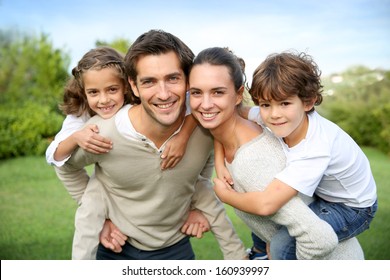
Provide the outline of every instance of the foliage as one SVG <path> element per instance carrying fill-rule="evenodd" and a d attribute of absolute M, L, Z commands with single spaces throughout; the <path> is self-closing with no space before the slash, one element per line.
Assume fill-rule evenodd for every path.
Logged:
<path fill-rule="evenodd" d="M 62 95 L 62 90 L 68 75 L 69 56 L 58 49 L 54 49 L 48 37 L 43 34 L 39 36 L 21 34 L 14 30 L 0 31 L 0 105 L 0 158 L 5 158 L 24 155 L 42 155 L 49 144 L 47 138 L 52 136 L 61 127 L 62 117 L 59 113 L 57 105 Z"/>
<path fill-rule="evenodd" d="M 131 43 L 129 40 L 120 38 L 114 39 L 111 43 L 106 41 L 100 40 L 96 41 L 96 46 L 109 46 L 115 49 L 120 52 L 124 55 L 126 54 L 128 49 L 131 45 Z"/>
<path fill-rule="evenodd" d="M 1 65 L 0 70 L 0 104 L 7 104 L 12 107 L 18 107 L 25 102 L 31 102 L 44 103 L 49 106 L 55 111 L 61 94 L 64 83 L 68 77 L 68 68 L 70 60 L 69 56 L 58 49 L 54 49 L 47 35 L 43 34 L 37 37 L 33 35 L 22 35 L 13 30 L 5 31 L 0 31 L 0 38 L 5 39 L 0 42 L 0 61 Z"/>
<path fill-rule="evenodd" d="M 372 70 L 362 66 L 355 66 L 340 74 L 333 75 L 323 80 L 324 88 L 324 102 L 318 109 L 323 115 L 340 126 L 360 145 L 376 147 L 390 155 L 390 118 L 389 114 L 390 102 L 390 71 L 379 70 L 379 69 Z"/>
<path fill-rule="evenodd" d="M 59 129 L 64 118 L 58 113 L 54 113 L 48 105 L 42 105 L 36 102 L 25 102 L 21 107 L 10 110 L 4 106 L 0 106 L 0 152 L 1 158 L 5 158 L 28 155 L 40 155 L 44 154 L 49 142 L 50 137 L 56 133 Z"/>

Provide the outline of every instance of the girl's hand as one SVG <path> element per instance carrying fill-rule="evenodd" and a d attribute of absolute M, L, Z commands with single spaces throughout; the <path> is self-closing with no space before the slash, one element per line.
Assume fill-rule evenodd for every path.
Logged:
<path fill-rule="evenodd" d="M 162 170 L 166 169 L 173 168 L 179 163 L 185 153 L 187 140 L 182 137 L 178 137 L 179 134 L 178 134 L 174 136 L 166 143 L 166 146 L 161 156 L 162 160 L 161 164 L 161 168 Z"/>
<path fill-rule="evenodd" d="M 91 124 L 78 131 L 73 134 L 73 136 L 78 146 L 87 151 L 96 154 L 103 154 L 109 152 L 112 148 L 112 144 L 111 140 L 102 136 L 98 134 L 99 132 L 97 125 Z"/>
<path fill-rule="evenodd" d="M 191 210 L 187 219 L 183 226 L 182 225 L 181 232 L 183 233 L 190 236 L 194 236 L 198 238 L 202 238 L 203 237 L 203 233 L 209 231 L 210 229 L 210 225 L 207 219 L 203 214 L 202 212 L 196 209 L 195 210 Z"/>
<path fill-rule="evenodd" d="M 101 232 L 99 237 L 100 241 L 104 247 L 110 249 L 114 252 L 116 253 L 120 253 L 122 251 L 122 247 L 125 243 L 128 237 L 121 232 L 111 221 L 107 219 L 104 224 Z"/>

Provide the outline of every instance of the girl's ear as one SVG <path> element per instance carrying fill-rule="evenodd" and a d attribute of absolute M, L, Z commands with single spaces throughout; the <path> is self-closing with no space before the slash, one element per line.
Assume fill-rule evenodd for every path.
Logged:
<path fill-rule="evenodd" d="M 139 98 L 140 97 L 139 94 L 138 89 L 135 82 L 129 77 L 128 76 L 128 81 L 135 96 Z"/>
<path fill-rule="evenodd" d="M 238 105 L 242 103 L 243 99 L 244 90 L 244 86 L 241 86 L 237 92 L 236 101 L 236 103 L 234 104 Z"/>

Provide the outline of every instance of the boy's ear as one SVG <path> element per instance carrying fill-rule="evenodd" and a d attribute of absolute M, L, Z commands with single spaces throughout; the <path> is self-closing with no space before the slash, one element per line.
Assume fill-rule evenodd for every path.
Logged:
<path fill-rule="evenodd" d="M 304 104 L 304 108 L 305 112 L 309 112 L 314 107 L 316 100 L 317 99 L 312 99 L 314 100 L 306 101 Z"/>
<path fill-rule="evenodd" d="M 129 77 L 128 76 L 128 81 L 135 96 L 139 98 L 140 97 L 139 94 L 137 86 L 135 82 Z"/>

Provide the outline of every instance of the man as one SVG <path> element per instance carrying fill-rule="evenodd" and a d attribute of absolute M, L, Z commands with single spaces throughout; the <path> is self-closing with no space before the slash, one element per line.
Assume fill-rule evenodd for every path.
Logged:
<path fill-rule="evenodd" d="M 242 259 L 246 257 L 245 249 L 234 231 L 221 203 L 215 196 L 211 186 L 211 177 L 213 169 L 213 141 L 208 132 L 199 127 L 195 128 L 188 141 L 186 152 L 181 161 L 174 169 L 160 170 L 160 156 L 164 149 L 165 143 L 181 129 L 185 116 L 185 102 L 188 85 L 188 74 L 194 56 L 192 52 L 181 40 L 169 33 L 152 29 L 138 38 L 132 45 L 125 58 L 125 66 L 134 95 L 138 98 L 139 104 L 124 106 L 113 119 L 105 120 L 95 116 L 88 123 L 97 124 L 101 135 L 109 137 L 114 143 L 113 149 L 106 155 L 93 155 L 81 149 L 77 150 L 63 167 L 57 169 L 57 174 L 66 186 L 77 187 L 77 178 L 85 178 L 84 166 L 95 163 L 96 178 L 102 183 L 103 187 L 101 192 L 108 217 L 128 239 L 120 253 L 116 253 L 99 244 L 97 259 L 195 259 L 189 238 L 180 230 L 192 207 L 201 210 L 207 218 L 219 243 L 225 259 Z M 106 227 L 103 232 L 110 232 Z"/>

